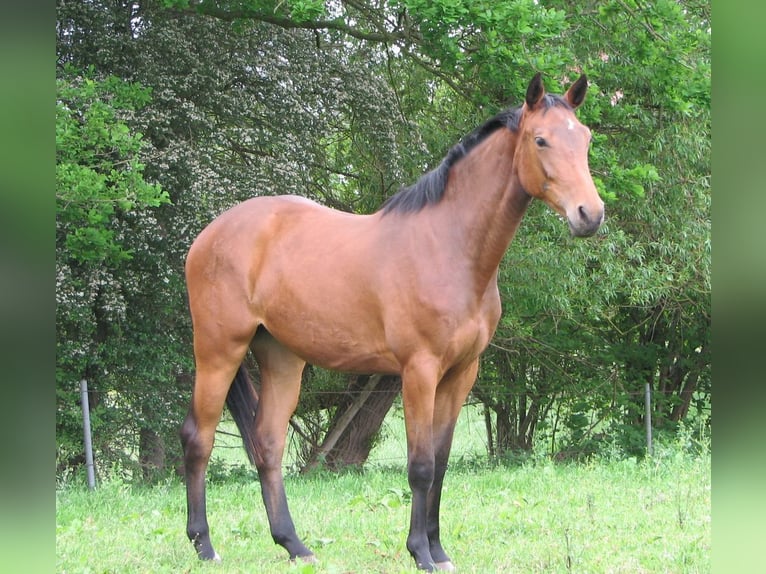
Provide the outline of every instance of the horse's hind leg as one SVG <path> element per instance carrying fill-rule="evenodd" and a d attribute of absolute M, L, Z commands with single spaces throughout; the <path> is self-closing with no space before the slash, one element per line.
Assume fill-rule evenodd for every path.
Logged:
<path fill-rule="evenodd" d="M 288 508 L 281 466 L 289 420 L 296 407 L 300 389 L 302 372 L 305 362 L 283 346 L 265 331 L 260 330 L 250 346 L 260 367 L 261 383 L 259 402 L 255 420 L 255 446 L 254 459 L 261 485 L 261 490 L 273 540 L 287 550 L 291 559 L 300 557 L 307 561 L 313 561 L 313 554 L 298 537 Z"/>
<path fill-rule="evenodd" d="M 181 439 L 184 452 L 185 474 L 187 494 L 187 534 L 194 546 L 199 558 L 206 560 L 220 560 L 219 555 L 214 550 L 210 541 L 206 510 L 205 476 L 214 441 L 215 431 L 220 418 L 227 393 L 238 365 L 233 364 L 228 368 L 209 369 L 199 364 L 197 368 L 191 407 L 181 429 Z"/>
<path fill-rule="evenodd" d="M 215 433 L 231 383 L 244 357 L 252 333 L 238 336 L 225 332 L 213 321 L 205 321 L 198 316 L 195 323 L 194 346 L 196 368 L 194 389 L 190 409 L 181 429 L 181 440 L 184 452 L 185 474 L 187 497 L 187 534 L 201 559 L 220 560 L 210 541 L 206 510 L 205 476 L 214 441 Z"/>

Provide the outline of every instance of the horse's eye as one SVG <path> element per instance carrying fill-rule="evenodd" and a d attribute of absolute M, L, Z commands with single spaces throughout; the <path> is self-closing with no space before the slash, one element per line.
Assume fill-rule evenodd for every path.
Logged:
<path fill-rule="evenodd" d="M 544 138 L 537 136 L 539 137 L 535 137 L 535 142 L 538 147 L 546 147 L 548 146 L 547 142 Z"/>

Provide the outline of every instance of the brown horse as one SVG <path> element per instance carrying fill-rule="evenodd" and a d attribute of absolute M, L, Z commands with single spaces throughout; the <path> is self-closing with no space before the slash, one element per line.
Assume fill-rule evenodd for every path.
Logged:
<path fill-rule="evenodd" d="M 185 261 L 189 300 L 193 320 L 196 378 L 190 410 L 181 431 L 185 455 L 188 517 L 187 533 L 201 559 L 219 559 L 210 542 L 205 503 L 205 474 L 222 408 L 227 403 L 240 429 L 248 453 L 257 470 L 272 537 L 294 558 L 313 560 L 313 554 L 298 537 L 287 505 L 281 467 L 287 427 L 298 400 L 305 362 L 346 372 L 401 374 L 408 453 L 407 473 L 412 493 L 411 521 L 406 546 L 420 569 L 455 569 L 440 542 L 439 510 L 442 487 L 457 416 L 477 377 L 478 359 L 493 335 L 502 312 L 497 283 L 498 267 L 532 198 L 539 198 L 567 220 L 573 236 L 593 236 L 603 221 L 604 207 L 591 178 L 588 163 L 590 132 L 572 113 L 586 97 L 587 79 L 582 75 L 563 96 L 547 95 L 539 74 L 529 84 L 524 104 L 497 115 L 453 147 L 439 166 L 391 198 L 373 215 L 355 215 L 335 211 L 299 197 L 257 197 L 239 204 L 216 218 L 195 240 Z M 241 365 L 249 347 L 259 365 L 261 381 L 259 402 Z"/>

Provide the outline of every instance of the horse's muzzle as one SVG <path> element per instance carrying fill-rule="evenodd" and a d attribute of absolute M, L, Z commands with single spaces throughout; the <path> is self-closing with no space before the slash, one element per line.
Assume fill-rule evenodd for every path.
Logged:
<path fill-rule="evenodd" d="M 601 204 L 594 207 L 588 207 L 584 205 L 579 205 L 573 217 L 568 217 L 570 231 L 574 237 L 589 237 L 595 234 L 600 227 L 604 220 L 604 214 L 605 212 L 603 203 L 599 203 Z"/>

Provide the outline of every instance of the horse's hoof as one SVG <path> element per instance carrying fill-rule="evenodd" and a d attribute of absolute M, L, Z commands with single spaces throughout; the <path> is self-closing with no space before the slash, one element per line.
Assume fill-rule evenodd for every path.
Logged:
<path fill-rule="evenodd" d="M 451 561 L 447 560 L 447 561 L 435 563 L 436 569 L 442 571 L 455 572 L 456 568 Z"/>
<path fill-rule="evenodd" d="M 201 554 L 199 555 L 199 559 L 202 561 L 220 562 L 222 561 L 220 555 L 218 555 L 218 553 L 214 551 L 212 556 L 205 556 Z"/>

